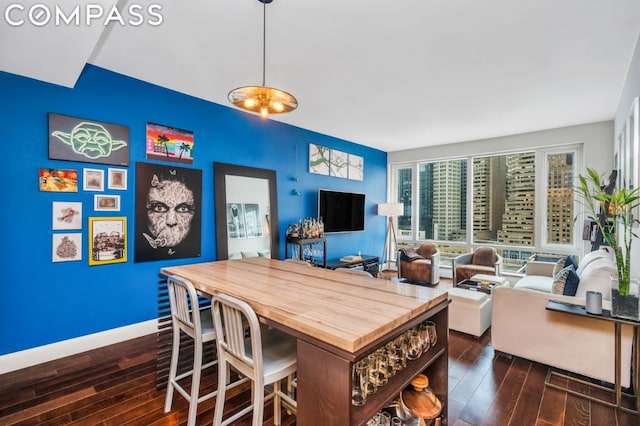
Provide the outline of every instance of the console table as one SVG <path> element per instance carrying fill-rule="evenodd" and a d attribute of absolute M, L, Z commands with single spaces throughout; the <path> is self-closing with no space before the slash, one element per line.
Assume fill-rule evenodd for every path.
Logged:
<path fill-rule="evenodd" d="M 545 385 L 556 388 L 581 397 L 626 411 L 636 414 L 640 413 L 640 399 L 638 396 L 640 381 L 637 368 L 632 367 L 632 371 L 631 384 L 635 393 L 634 395 L 624 394 L 635 400 L 635 405 L 632 409 L 622 405 L 621 370 L 621 346 L 622 342 L 621 333 L 622 324 L 632 325 L 634 332 L 633 343 L 635 347 L 633 352 L 634 358 L 631 365 L 640 366 L 640 354 L 637 353 L 640 348 L 640 321 L 635 321 L 611 316 L 611 311 L 603 309 L 601 315 L 588 314 L 585 309 L 585 306 L 570 304 L 551 300 L 547 302 L 546 309 L 552 311 L 560 312 L 568 314 L 592 318 L 595 320 L 614 322 L 615 344 L 615 382 L 613 391 L 615 395 L 615 403 L 589 395 L 585 394 L 551 383 L 551 376 L 554 375 L 560 376 L 569 380 L 576 381 L 611 393 L 611 389 L 588 382 L 550 370 L 545 381 Z"/>

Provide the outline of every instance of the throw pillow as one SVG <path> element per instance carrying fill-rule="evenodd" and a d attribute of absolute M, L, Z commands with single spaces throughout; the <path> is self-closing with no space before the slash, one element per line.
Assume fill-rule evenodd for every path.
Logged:
<path fill-rule="evenodd" d="M 576 273 L 573 265 L 569 265 L 561 270 L 558 274 L 554 275 L 552 289 L 552 294 L 559 294 L 569 296 L 575 296 L 578 286 L 580 279 Z"/>
<path fill-rule="evenodd" d="M 581 260 L 579 265 L 576 269 L 577 274 L 582 277 L 582 273 L 587 267 L 590 263 L 596 260 L 604 258 L 611 258 L 611 255 L 603 248 L 590 252 L 585 255 Z"/>
<path fill-rule="evenodd" d="M 574 271 L 578 269 L 578 266 L 573 256 L 566 256 L 559 259 L 555 266 L 554 266 L 553 273 L 552 273 L 554 277 L 562 270 L 568 266 L 573 266 L 574 270 Z"/>
<path fill-rule="evenodd" d="M 589 263 L 589 264 L 579 276 L 580 280 L 579 287 L 575 297 L 577 297 L 585 299 L 587 291 L 596 291 L 603 294 L 603 300 L 611 300 L 611 276 L 617 276 L 617 268 L 614 261 L 606 258 L 600 258 Z"/>

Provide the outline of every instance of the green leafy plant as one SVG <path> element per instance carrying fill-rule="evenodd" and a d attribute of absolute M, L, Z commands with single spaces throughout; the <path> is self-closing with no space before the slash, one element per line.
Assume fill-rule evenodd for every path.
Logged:
<path fill-rule="evenodd" d="M 574 189 L 581 197 L 584 205 L 588 208 L 588 219 L 596 223 L 603 238 L 604 243 L 613 249 L 617 266 L 619 287 L 618 288 L 620 295 L 624 296 L 629 294 L 630 280 L 631 245 L 634 238 L 639 237 L 634 231 L 634 225 L 640 224 L 639 218 L 634 218 L 633 213 L 639 206 L 640 195 L 639 188 L 631 190 L 624 188 L 615 188 L 609 194 L 602 184 L 603 176 L 593 169 L 587 168 L 587 176 L 579 175 L 579 183 Z M 601 220 L 598 214 L 603 214 L 605 220 Z"/>

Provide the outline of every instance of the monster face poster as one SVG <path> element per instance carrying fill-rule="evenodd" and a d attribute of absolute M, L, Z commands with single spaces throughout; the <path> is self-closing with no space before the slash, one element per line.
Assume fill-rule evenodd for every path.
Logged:
<path fill-rule="evenodd" d="M 134 262 L 140 262 L 165 259 L 174 259 L 190 257 L 199 257 L 201 253 L 201 210 L 202 188 L 202 171 L 200 170 L 136 162 L 136 194 L 135 249 Z"/>
<path fill-rule="evenodd" d="M 48 117 L 49 121 L 49 158 L 53 159 L 125 166 L 129 166 L 129 127 L 120 125 L 106 123 L 99 121 L 79 118 L 50 113 Z"/>

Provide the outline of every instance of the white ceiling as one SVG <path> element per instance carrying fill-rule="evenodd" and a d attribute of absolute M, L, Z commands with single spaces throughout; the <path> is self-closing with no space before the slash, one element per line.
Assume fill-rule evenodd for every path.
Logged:
<path fill-rule="evenodd" d="M 294 93 L 300 105 L 296 111 L 272 119 L 387 151 L 478 139 L 613 119 L 640 28 L 640 0 L 276 0 L 267 6 L 266 84 Z M 126 9 L 132 5 L 161 4 L 161 26 L 109 24 L 105 29 L 100 18 L 91 24 L 34 27 L 28 20 L 27 11 L 36 2 L 69 11 L 88 2 L 69 0 L 23 2 L 26 11 L 12 10 L 11 19 L 26 17 L 26 23 L 17 27 L 8 25 L 4 16 L 8 5 L 18 2 L 0 0 L 0 70 L 70 87 L 77 82 L 85 62 L 230 107 L 226 94 L 235 87 L 262 83 L 262 4 L 257 0 L 120 0 L 116 5 L 126 21 L 131 18 Z M 115 5 L 115 0 L 94 1 L 90 4 Z"/>

